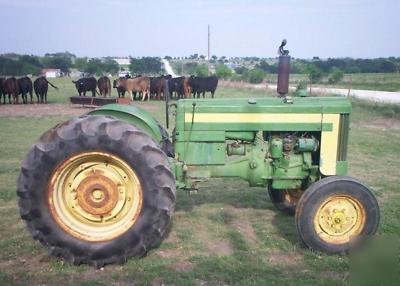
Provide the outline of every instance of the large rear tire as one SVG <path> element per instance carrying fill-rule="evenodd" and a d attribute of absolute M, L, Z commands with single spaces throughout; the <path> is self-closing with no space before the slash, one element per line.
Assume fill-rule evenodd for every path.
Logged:
<path fill-rule="evenodd" d="M 270 185 L 268 188 L 268 193 L 271 200 L 275 207 L 279 210 L 290 216 L 294 216 L 296 211 L 296 206 L 303 192 L 302 190 L 283 190 L 273 189 Z"/>
<path fill-rule="evenodd" d="M 154 140 L 136 127 L 110 117 L 86 115 L 63 123 L 46 132 L 28 153 L 22 165 L 18 181 L 18 189 L 19 205 L 21 217 L 25 220 L 32 236 L 50 250 L 51 254 L 61 257 L 75 264 L 87 263 L 99 267 L 112 263 L 125 263 L 128 257 L 145 255 L 148 250 L 156 246 L 161 242 L 168 230 L 175 203 L 175 180 L 170 170 L 167 157 Z"/>
<path fill-rule="evenodd" d="M 378 228 L 380 215 L 377 200 L 369 188 L 354 178 L 343 176 L 331 176 L 323 179 L 312 184 L 304 193 L 300 199 L 296 209 L 296 215 L 295 220 L 299 236 L 306 246 L 312 249 L 331 254 L 344 254 L 361 243 L 368 237 L 375 234 Z"/>

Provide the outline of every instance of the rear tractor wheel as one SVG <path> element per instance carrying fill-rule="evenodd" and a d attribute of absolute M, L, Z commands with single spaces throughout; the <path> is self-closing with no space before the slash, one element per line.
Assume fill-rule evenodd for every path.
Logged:
<path fill-rule="evenodd" d="M 299 189 L 295 189 L 291 190 L 292 189 L 282 190 L 274 189 L 271 187 L 268 188 L 268 193 L 271 200 L 275 207 L 279 210 L 287 214 L 287 215 L 294 216 L 296 210 L 296 206 L 299 200 L 303 193 L 303 190 Z"/>
<path fill-rule="evenodd" d="M 145 255 L 148 250 L 158 245 L 167 232 L 174 209 L 175 195 L 175 181 L 166 156 L 152 139 L 136 127 L 110 117 L 100 116 L 84 116 L 59 125 L 45 133 L 29 152 L 22 166 L 18 181 L 18 192 L 21 217 L 25 220 L 32 235 L 48 248 L 52 254 L 63 258 L 76 264 L 87 263 L 98 267 L 112 263 L 124 263 L 128 257 Z"/>
<path fill-rule="evenodd" d="M 379 223 L 379 207 L 375 197 L 369 188 L 357 180 L 351 177 L 331 176 L 323 179 L 312 184 L 304 193 L 297 206 L 295 219 L 298 233 L 300 238 L 309 248 L 331 254 L 342 254 L 347 252 L 361 243 L 368 237 L 374 234 L 377 230 Z"/>

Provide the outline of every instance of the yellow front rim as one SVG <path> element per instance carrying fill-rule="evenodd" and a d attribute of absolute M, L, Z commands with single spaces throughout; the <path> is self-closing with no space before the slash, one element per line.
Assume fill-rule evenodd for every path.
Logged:
<path fill-rule="evenodd" d="M 322 203 L 318 209 L 314 218 L 314 226 L 317 233 L 321 239 L 329 243 L 338 244 L 348 243 L 352 237 L 359 235 L 365 226 L 366 216 L 365 210 L 361 203 L 356 199 L 352 197 L 344 195 L 337 195 L 329 198 Z"/>
<path fill-rule="evenodd" d="M 68 233 L 80 239 L 91 241 L 104 241 L 113 239 L 125 233 L 136 221 L 140 213 L 142 205 L 142 189 L 139 179 L 135 172 L 126 162 L 111 154 L 103 152 L 85 152 L 68 158 L 56 168 L 51 178 L 48 193 L 48 200 L 51 213 L 58 224 Z"/>

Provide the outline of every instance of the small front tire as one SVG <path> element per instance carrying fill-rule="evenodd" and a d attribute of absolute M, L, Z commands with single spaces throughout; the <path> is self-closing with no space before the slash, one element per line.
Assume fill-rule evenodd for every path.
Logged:
<path fill-rule="evenodd" d="M 369 188 L 354 178 L 342 176 L 331 176 L 323 179 L 312 184 L 304 193 L 297 206 L 295 220 L 299 236 L 306 246 L 312 249 L 331 254 L 342 254 L 347 252 L 365 240 L 369 236 L 374 235 L 378 228 L 380 215 L 377 200 Z"/>

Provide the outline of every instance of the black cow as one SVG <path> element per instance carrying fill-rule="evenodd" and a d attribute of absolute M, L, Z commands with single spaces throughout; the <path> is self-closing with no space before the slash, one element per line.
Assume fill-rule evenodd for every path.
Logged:
<path fill-rule="evenodd" d="M 93 92 L 92 93 L 92 97 L 95 97 L 97 92 L 97 82 L 95 78 L 93 77 L 90 77 L 86 78 L 82 78 L 77 81 L 71 81 L 74 83 L 79 94 L 79 96 L 86 96 L 86 92 L 89 91 Z"/>
<path fill-rule="evenodd" d="M 3 86 L 4 96 L 8 95 L 9 102 L 11 105 L 11 96 L 13 96 L 13 101 L 14 103 L 18 103 L 19 88 L 17 80 L 15 77 L 12 77 L 7 79 L 3 82 Z"/>
<path fill-rule="evenodd" d="M 4 94 L 3 100 L 3 104 L 5 104 L 6 96 L 4 92 L 3 85 L 5 80 L 4 78 L 0 78 L 0 102 L 1 104 L 1 99 Z"/>
<path fill-rule="evenodd" d="M 166 78 L 168 80 L 172 79 L 170 75 L 165 76 L 163 75 L 164 76 L 154 77 L 150 77 L 150 95 L 152 96 L 154 95 L 159 101 L 161 98 L 161 93 L 164 98 L 164 92 L 165 82 Z"/>
<path fill-rule="evenodd" d="M 35 94 L 36 94 L 38 104 L 39 103 L 47 103 L 47 99 L 48 85 L 50 84 L 53 88 L 57 89 L 59 88 L 55 86 L 51 83 L 44 77 L 43 76 L 36 79 L 33 84 Z M 40 101 L 39 99 L 40 96 Z"/>
<path fill-rule="evenodd" d="M 100 94 L 105 97 L 108 95 L 111 96 L 111 83 L 109 78 L 105 76 L 98 79 L 97 84 Z"/>
<path fill-rule="evenodd" d="M 28 77 L 24 77 L 17 79 L 19 90 L 19 94 L 21 94 L 22 100 L 24 104 L 27 104 L 28 103 L 28 99 L 27 95 L 29 94 L 30 95 L 30 99 L 31 105 L 33 102 L 33 97 L 32 99 L 33 93 L 33 89 L 32 80 Z"/>
<path fill-rule="evenodd" d="M 170 78 L 168 82 L 169 86 L 169 92 L 172 98 L 174 94 L 174 92 L 178 99 L 181 98 L 183 98 L 183 91 L 182 93 L 183 87 L 183 83 L 185 78 L 183 75 L 182 77 Z"/>
<path fill-rule="evenodd" d="M 205 96 L 205 92 L 211 92 L 211 97 L 214 98 L 214 94 L 218 84 L 218 79 L 216 76 L 200 77 L 195 76 L 191 76 L 189 79 L 189 85 L 190 85 L 192 89 L 193 96 L 194 98 L 196 94 L 199 99 L 201 93 L 204 99 Z"/>

